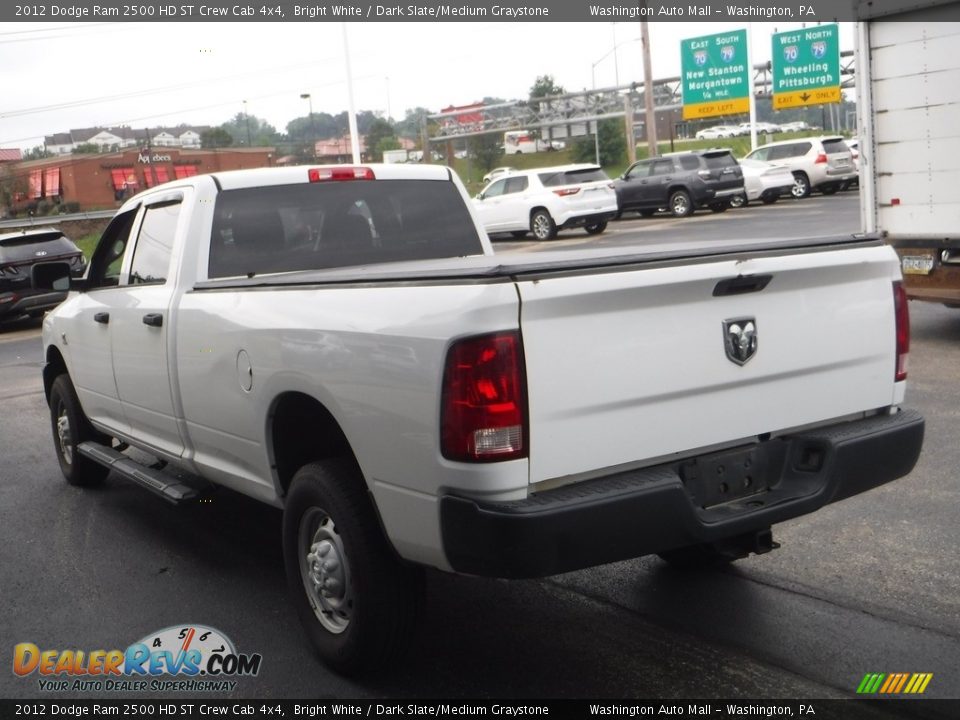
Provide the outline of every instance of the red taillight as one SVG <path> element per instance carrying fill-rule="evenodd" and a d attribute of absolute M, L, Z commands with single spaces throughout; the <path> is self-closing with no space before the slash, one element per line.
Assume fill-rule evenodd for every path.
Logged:
<path fill-rule="evenodd" d="M 441 450 L 444 457 L 457 461 L 482 462 L 527 457 L 526 404 L 526 383 L 523 364 L 522 347 L 519 332 L 513 331 L 467 338 L 456 342 L 447 353 L 442 389 L 441 412 Z"/>
<path fill-rule="evenodd" d="M 823 164 L 828 162 L 827 155 L 823 153 L 820 153 L 816 158 L 814 162 L 816 163 L 814 164 Z"/>
<path fill-rule="evenodd" d="M 375 176 L 371 168 L 365 167 L 339 166 L 340 167 L 312 168 L 308 170 L 308 178 L 311 183 L 316 182 L 362 180 L 374 180 Z"/>
<path fill-rule="evenodd" d="M 895 381 L 904 381 L 907 377 L 907 357 L 909 350 L 910 328 L 908 302 L 906 291 L 900 281 L 895 281 L 893 285 L 896 326 L 896 366 Z"/>
<path fill-rule="evenodd" d="M 578 193 L 581 188 L 578 187 L 574 188 L 566 188 L 552 191 L 556 194 L 561 197 L 573 195 Z"/>

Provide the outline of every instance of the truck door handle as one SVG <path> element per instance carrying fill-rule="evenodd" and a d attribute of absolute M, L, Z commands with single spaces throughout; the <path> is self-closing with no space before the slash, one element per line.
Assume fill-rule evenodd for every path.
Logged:
<path fill-rule="evenodd" d="M 163 317 L 161 313 L 148 313 L 142 317 L 142 322 L 146 325 L 154 327 L 161 327 L 163 324 Z"/>
<path fill-rule="evenodd" d="M 109 324 L 109 317 L 110 317 L 108 312 L 96 312 L 93 318 L 95 322 L 102 324 Z"/>

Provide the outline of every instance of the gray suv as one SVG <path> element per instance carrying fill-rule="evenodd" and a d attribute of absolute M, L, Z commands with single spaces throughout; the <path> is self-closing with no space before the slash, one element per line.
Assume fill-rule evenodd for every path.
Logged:
<path fill-rule="evenodd" d="M 659 209 L 667 209 L 676 217 L 690 216 L 697 208 L 709 207 L 713 212 L 722 212 L 729 208 L 733 198 L 744 193 L 744 186 L 741 167 L 728 149 L 714 149 L 670 154 L 665 156 L 638 161 L 629 167 L 624 174 L 614 181 L 618 204 L 618 216 L 626 211 L 637 211 L 645 217 L 653 215 Z"/>

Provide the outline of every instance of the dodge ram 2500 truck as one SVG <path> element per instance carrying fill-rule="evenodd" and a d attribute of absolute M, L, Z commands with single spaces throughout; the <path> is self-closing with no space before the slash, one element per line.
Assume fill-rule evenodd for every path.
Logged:
<path fill-rule="evenodd" d="M 33 271 L 36 286 L 70 288 L 68 298 L 43 321 L 44 383 L 59 464 L 68 482 L 83 486 L 114 472 L 176 503 L 191 499 L 205 483 L 228 487 L 283 509 L 283 554 L 293 603 L 320 657 L 340 672 L 355 672 L 392 657 L 407 641 L 420 597 L 422 568 L 510 578 L 543 576 L 652 553 L 679 564 L 728 560 L 774 548 L 771 526 L 903 476 L 913 468 L 922 444 L 923 418 L 899 407 L 904 397 L 909 329 L 897 256 L 876 237 L 718 242 L 715 238 L 623 249 L 495 256 L 458 177 L 447 168 L 393 164 L 246 170 L 183 178 L 128 199 L 105 230 L 83 279 L 70 281 L 68 266 L 51 263 Z"/>

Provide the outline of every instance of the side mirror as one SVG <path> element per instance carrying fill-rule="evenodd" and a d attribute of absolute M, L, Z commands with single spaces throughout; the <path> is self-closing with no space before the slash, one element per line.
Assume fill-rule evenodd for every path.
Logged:
<path fill-rule="evenodd" d="M 52 262 L 48 263 L 39 263 L 32 266 L 31 271 L 31 289 L 38 290 L 65 292 L 71 289 L 71 269 L 69 264 L 64 262 Z"/>
<path fill-rule="evenodd" d="M 482 201 L 484 198 L 485 197 L 483 192 L 481 191 L 476 195 L 476 199 Z"/>

